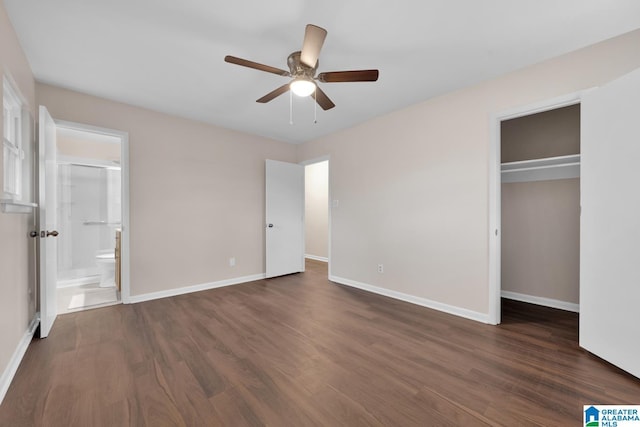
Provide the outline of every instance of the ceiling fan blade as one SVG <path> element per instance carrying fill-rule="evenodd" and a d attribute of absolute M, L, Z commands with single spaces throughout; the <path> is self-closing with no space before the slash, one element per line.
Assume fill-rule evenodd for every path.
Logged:
<path fill-rule="evenodd" d="M 289 90 L 289 83 L 287 83 L 258 99 L 256 102 L 261 103 L 266 103 L 281 95 L 285 93 Z"/>
<path fill-rule="evenodd" d="M 311 94 L 311 95 L 321 107 L 324 110 L 328 110 L 336 106 L 323 91 L 316 85 L 316 89 L 314 93 Z"/>
<path fill-rule="evenodd" d="M 356 70 L 352 71 L 344 71 L 326 72 L 320 73 L 317 77 L 318 80 L 325 83 L 342 82 L 354 82 L 377 81 L 379 74 L 379 70 Z"/>
<path fill-rule="evenodd" d="M 287 71 L 266 65 L 247 60 L 232 56 L 228 55 L 224 57 L 225 62 L 226 62 L 242 66 L 283 76 L 290 76 L 290 73 Z"/>
<path fill-rule="evenodd" d="M 320 52 L 327 34 L 326 30 L 320 27 L 308 23 L 305 30 L 305 34 L 300 58 L 301 62 L 310 67 L 315 68 Z"/>

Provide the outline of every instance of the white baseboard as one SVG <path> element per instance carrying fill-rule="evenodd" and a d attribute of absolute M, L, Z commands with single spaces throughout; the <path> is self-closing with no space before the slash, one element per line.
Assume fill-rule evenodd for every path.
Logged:
<path fill-rule="evenodd" d="M 314 255 L 309 254 L 305 254 L 305 258 L 322 262 L 328 262 L 328 258 L 326 257 L 322 257 Z"/>
<path fill-rule="evenodd" d="M 219 281 L 171 289 L 150 293 L 130 296 L 125 303 L 136 303 L 163 298 L 185 294 L 222 287 L 260 280 L 265 278 L 265 274 L 264 273 L 258 274 Z"/>
<path fill-rule="evenodd" d="M 92 275 L 76 279 L 62 280 L 57 281 L 57 289 L 79 286 L 89 284 L 96 284 L 100 282 L 100 275 Z"/>
<path fill-rule="evenodd" d="M 371 285 L 335 276 L 330 276 L 328 280 L 344 285 L 353 287 L 392 298 L 443 312 L 483 323 L 489 323 L 489 318 L 488 314 L 478 312 L 450 305 L 427 299 L 399 292 Z"/>
<path fill-rule="evenodd" d="M 503 290 L 500 295 L 504 298 L 539 305 L 579 313 L 579 304 L 562 301 L 548 298 L 540 297 Z"/>
<path fill-rule="evenodd" d="M 39 323 L 39 316 L 37 313 L 32 320 L 27 330 L 20 341 L 11 358 L 0 379 L 0 404 L 1 404 L 24 356 L 33 337 L 35 331 Z"/>

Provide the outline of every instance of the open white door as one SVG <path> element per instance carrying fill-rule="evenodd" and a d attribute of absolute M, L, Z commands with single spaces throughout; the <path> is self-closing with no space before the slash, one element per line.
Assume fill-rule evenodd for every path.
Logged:
<path fill-rule="evenodd" d="M 580 303 L 580 345 L 589 351 L 640 378 L 640 340 L 638 334 L 640 321 L 640 193 L 640 69 L 585 95 L 581 105 L 581 164 Z"/>
<path fill-rule="evenodd" d="M 56 213 L 57 204 L 56 199 L 57 186 L 56 141 L 56 126 L 45 106 L 39 106 L 38 168 L 39 234 L 39 273 L 40 293 L 39 297 L 40 313 L 40 338 L 47 337 L 57 316 L 56 294 L 57 282 L 57 243 L 54 237 L 57 236 L 56 226 L 57 222 Z"/>
<path fill-rule="evenodd" d="M 266 278 L 304 271 L 304 166 L 278 161 L 266 160 Z"/>

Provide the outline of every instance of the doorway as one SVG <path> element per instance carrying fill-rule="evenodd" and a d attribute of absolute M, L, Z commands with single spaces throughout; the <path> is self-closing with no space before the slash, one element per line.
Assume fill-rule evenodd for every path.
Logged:
<path fill-rule="evenodd" d="M 490 166 L 490 254 L 489 283 L 490 289 L 489 312 L 490 324 L 501 323 L 501 303 L 504 298 L 577 312 L 579 307 L 580 199 L 580 93 L 535 105 L 524 107 L 500 114 L 494 117 Z"/>
<path fill-rule="evenodd" d="M 503 298 L 576 312 L 579 312 L 580 196 L 580 103 L 555 109 L 502 121 L 501 130 L 501 294 Z"/>
<path fill-rule="evenodd" d="M 39 282 L 40 338 L 47 337 L 55 321 L 57 314 L 129 301 L 129 210 L 128 135 L 123 132 L 53 119 L 45 107 L 39 106 L 38 169 Z M 58 297 L 66 293 L 69 299 L 62 302 Z M 99 237 L 95 242 L 86 237 L 92 234 Z M 114 245 L 111 238 L 114 233 L 119 238 Z M 87 292 L 82 287 L 95 288 L 96 292 Z M 57 229 L 62 226 L 65 230 L 62 236 Z M 62 256 L 60 264 L 57 257 L 60 250 Z M 89 226 L 97 228 L 89 232 Z"/>
<path fill-rule="evenodd" d="M 120 137 L 58 125 L 56 130 L 57 166 L 57 214 L 59 235 L 57 239 L 57 295 L 58 313 L 62 314 L 121 303 L 119 274 L 117 274 L 118 242 L 122 233 L 122 173 L 121 162 L 122 142 Z"/>
<path fill-rule="evenodd" d="M 265 189 L 265 276 L 268 278 L 305 271 L 306 261 L 327 263 L 330 276 L 330 237 L 331 217 L 329 207 L 329 157 L 325 156 L 297 164 L 266 159 L 265 168 L 266 176 Z"/>
<path fill-rule="evenodd" d="M 330 260 L 330 205 L 329 182 L 329 160 L 328 156 L 309 161 L 304 163 L 305 169 L 305 259 L 329 264 Z"/>

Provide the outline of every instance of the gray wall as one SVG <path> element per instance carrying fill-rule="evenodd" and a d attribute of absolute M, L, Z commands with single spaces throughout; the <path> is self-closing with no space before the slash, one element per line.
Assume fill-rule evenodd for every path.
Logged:
<path fill-rule="evenodd" d="M 580 187 L 579 178 L 558 180 L 502 184 L 502 237 L 501 278 L 502 290 L 577 304 L 579 303 L 579 253 Z"/>
<path fill-rule="evenodd" d="M 8 214 L 0 212 L 0 376 L 5 373 L 19 345 L 23 344 L 29 324 L 33 318 L 36 310 L 35 270 L 34 266 L 35 252 L 35 240 L 28 237 L 34 226 L 34 214 Z M 35 114 L 35 85 L 32 73 L 2 3 L 0 1 L 0 83 L 3 75 L 11 75 L 24 98 L 31 114 Z M 2 189 L 3 165 L 1 149 L 0 152 L 0 189 Z M 4 126 L 3 119 L 0 117 L 0 126 Z"/>

